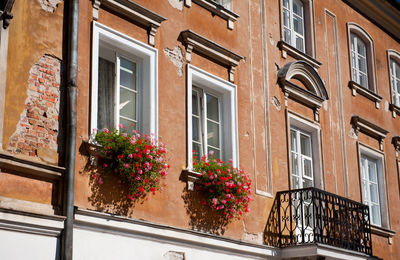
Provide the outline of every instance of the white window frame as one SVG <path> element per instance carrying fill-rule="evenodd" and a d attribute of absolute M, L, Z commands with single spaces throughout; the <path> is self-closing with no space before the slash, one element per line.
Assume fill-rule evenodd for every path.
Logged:
<path fill-rule="evenodd" d="M 363 87 L 369 89 L 368 76 L 368 68 L 367 49 L 367 45 L 357 34 L 351 33 L 350 38 L 351 43 L 350 46 L 351 55 L 352 61 L 352 80 Z M 362 55 L 358 49 L 358 44 L 359 42 L 363 44 L 365 47 L 365 56 Z M 359 61 L 360 59 L 364 61 L 365 63 L 365 71 L 361 70 Z M 362 85 L 360 81 L 360 76 L 365 76 L 366 80 L 366 85 Z M 354 46 L 354 49 L 351 47 L 352 46 Z M 354 60 L 353 58 L 354 55 Z"/>
<path fill-rule="evenodd" d="M 0 22 L 0 149 L 1 151 L 3 146 L 2 143 L 3 139 L 4 119 L 5 99 L 6 87 L 7 69 L 7 65 L 8 43 L 8 35 L 9 29 L 4 29 L 3 26 L 4 20 L 1 19 Z"/>
<path fill-rule="evenodd" d="M 141 108 L 138 110 L 139 114 L 138 119 L 140 123 L 139 131 L 144 133 L 158 135 L 158 73 L 157 69 L 158 59 L 158 53 L 157 49 L 121 33 L 104 25 L 94 21 L 93 26 L 92 59 L 92 70 L 91 99 L 91 129 L 97 129 L 97 114 L 98 108 L 97 104 L 98 96 L 98 64 L 100 47 L 104 42 L 107 46 L 111 46 L 118 53 L 122 53 L 126 56 L 128 53 L 128 59 L 135 61 L 140 61 L 140 66 L 138 78 L 140 79 L 141 91 L 139 104 Z M 119 121 L 118 117 L 115 122 Z M 116 123 L 116 127 L 119 125 Z"/>
<path fill-rule="evenodd" d="M 293 163 L 293 154 L 295 154 L 298 158 L 296 167 L 298 172 L 298 175 L 293 174 L 296 173 L 292 167 L 292 181 L 294 177 L 298 177 L 299 179 L 299 185 L 302 186 L 297 188 L 305 188 L 303 185 L 303 179 L 311 180 L 312 184 L 311 188 L 312 187 L 314 186 L 314 178 L 313 153 L 313 149 L 312 145 L 313 143 L 312 139 L 312 135 L 305 131 L 301 129 L 299 129 L 295 127 L 291 127 L 290 131 L 295 133 L 296 137 L 296 144 L 297 151 L 294 151 L 292 146 L 290 152 L 292 157 L 291 158 Z M 300 136 L 302 135 L 306 136 L 311 139 L 310 140 L 310 144 L 311 156 L 303 155 L 301 152 L 301 147 Z M 311 161 L 311 177 L 306 176 L 304 173 L 304 160 L 308 160 Z M 290 135 L 290 142 L 292 145 L 292 135 Z M 293 168 L 293 164 L 292 162 L 292 166 Z M 293 185 L 294 187 L 294 182 Z"/>
<path fill-rule="evenodd" d="M 399 65 L 399 69 L 400 67 L 400 53 L 394 50 L 388 50 L 388 62 L 390 78 L 391 92 L 391 98 L 392 104 L 393 104 L 398 107 L 400 107 L 400 90 L 396 90 L 396 86 L 393 84 L 394 80 L 398 80 L 400 85 L 400 69 L 397 71 L 394 70 L 394 66 L 391 64 L 396 63 Z"/>
<path fill-rule="evenodd" d="M 359 84 L 353 76 L 354 74 L 354 68 L 358 69 L 355 64 L 353 64 L 352 58 L 351 39 L 351 35 L 353 35 L 364 43 L 366 48 L 366 56 L 367 82 L 367 86 L 361 86 L 364 88 L 372 92 L 377 93 L 376 73 L 375 64 L 375 57 L 374 42 L 372 38 L 362 27 L 355 23 L 349 22 L 347 23 L 348 37 L 348 46 L 349 56 L 351 81 L 355 82 Z M 356 73 L 358 76 L 357 70 Z"/>
<path fill-rule="evenodd" d="M 199 119 L 200 123 L 199 132 L 200 138 L 201 152 L 200 156 L 208 154 L 208 150 L 209 146 L 215 150 L 219 150 L 221 155 L 223 150 L 223 143 L 221 139 L 222 135 L 223 122 L 222 121 L 223 113 L 221 107 L 221 99 L 220 95 L 198 87 L 192 86 L 192 92 L 196 92 L 199 97 L 198 103 Z M 218 122 L 207 118 L 207 113 L 206 94 L 217 98 L 218 102 L 218 114 L 219 120 Z M 219 145 L 218 143 L 219 148 L 212 146 L 208 144 L 207 132 L 208 126 L 208 119 L 219 125 L 219 129 L 218 133 Z M 195 115 L 192 114 L 192 120 Z M 195 141 L 191 141 L 194 142 L 199 142 Z"/>
<path fill-rule="evenodd" d="M 237 89 L 236 85 L 229 82 L 209 73 L 190 64 L 187 64 L 187 126 L 188 128 L 187 135 L 188 155 L 187 153 L 188 169 L 192 171 L 193 165 L 193 156 L 192 152 L 193 148 L 192 143 L 192 92 L 194 87 L 203 89 L 205 91 L 220 97 L 221 125 L 220 132 L 223 133 L 220 139 L 221 141 L 221 159 L 225 161 L 232 159 L 232 164 L 234 167 L 238 167 L 239 156 L 238 155 L 238 146 L 237 103 Z"/>
<path fill-rule="evenodd" d="M 387 194 L 386 175 L 385 158 L 384 154 L 380 151 L 363 144 L 358 143 L 359 151 L 359 168 L 360 186 L 360 190 L 362 202 L 370 207 L 370 223 L 375 226 L 389 228 L 389 218 L 388 205 Z M 372 223 L 371 209 L 371 205 L 369 202 L 369 198 L 365 198 L 363 190 L 362 165 L 362 160 L 363 156 L 373 159 L 377 161 L 377 168 L 378 190 L 379 195 L 380 217 L 380 224 Z"/>
<path fill-rule="evenodd" d="M 321 130 L 319 124 L 295 114 L 289 111 L 287 116 L 288 120 L 288 129 L 287 133 L 288 137 L 288 146 L 290 174 L 290 189 L 294 188 L 293 178 L 292 159 L 291 134 L 290 130 L 295 129 L 311 137 L 312 163 L 313 187 L 324 189 L 324 182 L 322 162 L 321 143 Z"/>
<path fill-rule="evenodd" d="M 301 0 L 287 0 L 289 3 L 289 9 L 285 7 L 283 3 L 286 0 L 282 0 L 282 8 L 283 14 L 282 12 L 283 22 L 283 38 L 285 41 L 284 33 L 286 29 L 290 31 L 290 42 L 287 42 L 288 44 L 302 52 L 306 53 L 306 47 L 305 40 L 306 28 L 305 24 L 306 20 L 305 9 L 306 8 L 304 2 Z M 294 16 L 297 16 L 302 22 L 302 27 L 303 35 L 300 34 L 294 31 Z M 301 4 L 303 9 L 302 17 L 300 17 L 293 12 L 293 2 L 295 1 Z M 289 27 L 285 26 L 284 23 L 284 14 L 285 10 L 287 10 L 289 14 Z M 303 49 L 298 49 L 296 46 L 296 36 L 300 37 L 302 41 L 302 43 Z"/>

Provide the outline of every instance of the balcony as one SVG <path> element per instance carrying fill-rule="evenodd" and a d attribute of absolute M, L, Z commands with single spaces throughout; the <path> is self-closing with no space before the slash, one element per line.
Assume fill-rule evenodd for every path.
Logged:
<path fill-rule="evenodd" d="M 369 210 L 368 206 L 334 194 L 315 188 L 306 188 L 293 190 L 277 192 L 275 200 L 270 213 L 265 231 L 265 241 L 268 245 L 281 248 L 304 245 L 320 244 L 338 248 L 355 251 L 362 254 L 372 256 L 372 249 Z"/>

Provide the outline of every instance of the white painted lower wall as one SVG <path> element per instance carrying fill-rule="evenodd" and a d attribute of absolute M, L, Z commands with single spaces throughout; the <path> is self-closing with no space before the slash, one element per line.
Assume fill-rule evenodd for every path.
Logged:
<path fill-rule="evenodd" d="M 57 237 L 53 237 L 41 235 L 18 232 L 5 230 L 0 230 L 0 259 L 5 260 L 53 260 L 58 259 L 57 255 L 59 251 L 59 242 Z"/>
<path fill-rule="evenodd" d="M 197 232 L 179 229 L 117 217 L 99 213 L 81 211 L 75 215 L 75 222 L 73 252 L 74 260 L 99 259 L 117 259 L 122 260 L 126 259 L 155 260 L 210 260 L 215 259 L 222 260 L 226 259 L 233 260 L 273 259 L 276 254 L 276 249 L 267 246 L 257 245 L 229 239 L 225 239 L 210 235 L 202 234 Z"/>

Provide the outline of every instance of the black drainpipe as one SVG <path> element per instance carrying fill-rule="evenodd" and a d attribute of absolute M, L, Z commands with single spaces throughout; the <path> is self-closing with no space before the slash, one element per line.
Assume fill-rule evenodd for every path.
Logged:
<path fill-rule="evenodd" d="M 66 172 L 64 178 L 64 193 L 63 212 L 66 217 L 64 228 L 62 236 L 61 255 L 61 260 L 72 260 L 73 244 L 73 233 L 74 211 L 74 184 L 76 141 L 77 117 L 77 82 L 78 60 L 78 28 L 79 6 L 79 0 L 68 0 L 68 34 L 67 38 L 68 42 L 67 53 L 67 75 L 66 79 L 67 91 L 67 101 L 66 99 L 67 106 L 66 117 L 67 121 L 66 128 L 66 163 L 65 161 Z"/>

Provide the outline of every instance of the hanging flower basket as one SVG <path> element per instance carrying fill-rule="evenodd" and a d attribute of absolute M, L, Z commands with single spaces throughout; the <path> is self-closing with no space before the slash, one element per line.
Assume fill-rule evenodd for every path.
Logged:
<path fill-rule="evenodd" d="M 225 163 L 218 159 L 213 158 L 212 154 L 209 156 L 203 156 L 199 161 L 194 155 L 193 170 L 201 174 L 195 189 L 204 193 L 206 200 L 202 202 L 203 205 L 207 205 L 211 208 L 220 212 L 227 218 L 240 218 L 244 212 L 249 212 L 248 205 L 251 199 L 251 181 L 244 171 L 233 167 L 230 163 Z"/>
<path fill-rule="evenodd" d="M 134 201 L 145 197 L 148 192 L 152 192 L 153 194 L 161 188 L 160 183 L 160 179 L 166 176 L 169 166 L 166 162 L 165 156 L 167 151 L 163 144 L 159 144 L 155 138 L 147 135 L 141 135 L 134 130 L 131 135 L 122 131 L 105 129 L 97 132 L 94 138 L 99 146 L 100 144 L 98 157 L 101 159 L 102 165 L 109 173 L 119 175 L 123 182 L 129 186 L 129 192 L 127 198 Z M 104 181 L 100 175 L 93 176 L 98 179 L 100 184 Z M 122 124 L 119 128 L 123 129 Z"/>

